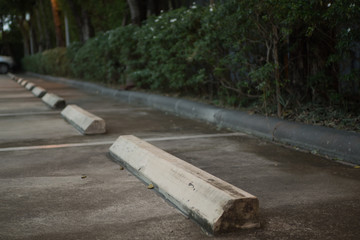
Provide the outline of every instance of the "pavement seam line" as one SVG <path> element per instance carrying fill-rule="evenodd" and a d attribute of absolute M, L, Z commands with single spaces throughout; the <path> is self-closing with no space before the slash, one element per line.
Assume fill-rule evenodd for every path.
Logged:
<path fill-rule="evenodd" d="M 52 112 L 48 111 L 50 112 L 32 112 L 16 113 L 6 113 L 0 114 L 0 117 L 5 117 L 18 116 L 39 115 L 53 115 L 58 114 L 61 112 L 59 111 L 50 111 Z"/>
<path fill-rule="evenodd" d="M 82 143 L 55 144 L 48 145 L 26 146 L 14 147 L 0 148 L 0 152 L 17 151 L 33 150 L 50 149 L 62 148 L 75 147 L 94 146 L 99 145 L 109 145 L 113 144 L 116 139 L 109 141 L 90 142 Z M 146 141 L 151 142 L 161 141 L 180 140 L 194 139 L 205 138 L 226 137 L 240 136 L 244 136 L 246 134 L 240 133 L 225 133 L 223 134 L 205 134 L 201 135 L 185 136 L 166 137 L 150 138 L 145 138 L 142 140 Z"/>
<path fill-rule="evenodd" d="M 43 112 L 33 112 L 15 113 L 1 113 L 0 116 L 1 117 L 22 116 L 33 115 L 47 115 L 58 114 L 62 111 L 50 111 L 46 112 L 42 111 Z M 96 112 L 109 112 L 118 111 L 120 112 L 125 111 L 129 111 L 134 109 L 129 108 L 125 108 L 123 109 L 94 109 L 89 111 Z M 142 111 L 147 110 L 151 110 L 151 108 L 133 108 L 136 110 Z"/>
<path fill-rule="evenodd" d="M 64 148 L 71 147 L 91 146 L 100 145 L 104 145 L 111 144 L 114 142 L 112 141 L 105 141 L 101 142 L 97 142 L 79 143 L 59 144 L 46 145 L 30 146 L 16 147 L 0 148 L 0 152 L 15 151 L 33 150 L 48 149 Z"/>

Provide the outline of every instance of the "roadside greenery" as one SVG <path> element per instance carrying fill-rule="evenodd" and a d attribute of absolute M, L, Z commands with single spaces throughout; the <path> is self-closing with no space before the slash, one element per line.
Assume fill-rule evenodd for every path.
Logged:
<path fill-rule="evenodd" d="M 40 73 L 74 77 L 109 84 L 124 84 L 131 81 L 135 83 L 139 88 L 202 98 L 211 103 L 236 107 L 253 107 L 258 112 L 285 117 L 303 113 L 302 105 L 307 104 L 329 106 L 357 114 L 360 91 L 359 57 L 360 47 L 360 5 L 351 0 L 318 1 L 268 0 L 228 0 L 218 4 L 201 7 L 195 4 L 188 8 L 180 8 L 148 18 L 141 27 L 129 25 L 101 33 L 84 43 L 74 43 L 66 49 L 62 48 L 50 50 L 23 58 L 23 63 L 26 70 Z"/>

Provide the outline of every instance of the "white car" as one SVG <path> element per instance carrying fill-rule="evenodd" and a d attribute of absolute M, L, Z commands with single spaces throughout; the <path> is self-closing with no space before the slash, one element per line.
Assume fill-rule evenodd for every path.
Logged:
<path fill-rule="evenodd" d="M 10 69 L 14 67 L 15 63 L 12 57 L 6 56 L 1 56 L 0 54 L 0 74 L 6 74 Z"/>

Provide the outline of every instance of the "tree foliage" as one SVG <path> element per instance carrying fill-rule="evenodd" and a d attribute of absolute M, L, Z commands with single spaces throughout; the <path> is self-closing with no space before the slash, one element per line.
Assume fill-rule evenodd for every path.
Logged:
<path fill-rule="evenodd" d="M 142 26 L 130 25 L 98 33 L 96 37 L 83 44 L 74 44 L 67 49 L 68 63 L 66 73 L 76 77 L 108 83 L 123 83 L 127 80 L 134 81 L 139 87 L 166 92 L 179 92 L 183 94 L 201 95 L 211 101 L 237 107 L 260 103 L 261 111 L 284 116 L 304 103 L 340 105 L 348 109 L 355 108 L 359 97 L 359 51 L 359 22 L 360 5 L 350 0 L 319 1 L 315 0 L 304 1 L 284 0 L 227 0 L 204 6 L 194 4 L 187 8 L 181 8 L 148 17 Z"/>

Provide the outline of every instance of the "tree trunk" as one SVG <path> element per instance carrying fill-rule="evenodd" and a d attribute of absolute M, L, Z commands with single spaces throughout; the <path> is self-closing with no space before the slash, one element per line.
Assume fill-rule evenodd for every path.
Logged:
<path fill-rule="evenodd" d="M 4 26 L 5 17 L 3 16 L 1 20 L 0 19 L 1 24 L 0 25 L 0 29 L 1 39 L 4 44 L 0 50 L 0 55 L 4 55 L 13 56 L 12 51 L 10 45 L 8 40 L 7 42 L 7 32 L 3 30 Z"/>
<path fill-rule="evenodd" d="M 55 27 L 56 41 L 56 45 L 59 47 L 64 47 L 65 45 L 63 36 L 61 26 L 60 14 L 59 13 L 60 11 L 57 0 L 51 0 L 51 3 L 53 15 Z"/>
<path fill-rule="evenodd" d="M 146 17 L 148 17 L 153 15 L 157 15 L 159 12 L 158 5 L 158 1 L 152 0 L 148 0 L 147 3 L 147 12 Z"/>
<path fill-rule="evenodd" d="M 124 16 L 123 14 L 122 25 L 120 26 L 126 26 L 128 23 L 128 11 L 125 11 Z"/>
<path fill-rule="evenodd" d="M 136 0 L 127 0 L 128 4 L 130 9 L 131 17 L 132 24 L 140 26 L 141 25 L 140 10 L 139 2 Z"/>
<path fill-rule="evenodd" d="M 280 65 L 278 53 L 278 43 L 279 39 L 278 34 L 278 30 L 276 26 L 273 26 L 273 56 L 275 67 L 274 71 L 275 75 L 276 94 L 277 110 L 277 115 L 280 119 L 282 116 L 282 111 L 281 98 L 280 79 Z"/>
<path fill-rule="evenodd" d="M 70 6 L 71 12 L 72 14 L 75 20 L 75 21 L 77 28 L 78 40 L 82 42 L 84 42 L 83 38 L 82 29 L 82 22 L 81 17 L 79 13 L 80 11 L 80 7 L 77 6 L 73 0 L 69 0 L 67 1 L 69 8 Z"/>
<path fill-rule="evenodd" d="M 18 20 L 20 31 L 22 35 L 23 41 L 24 52 L 24 56 L 28 56 L 30 52 L 29 41 L 29 31 L 27 23 L 25 19 L 25 17 L 20 17 L 22 18 L 18 18 Z"/>
<path fill-rule="evenodd" d="M 82 9 L 81 13 L 82 19 L 82 38 L 83 42 L 87 41 L 90 38 L 94 36 L 94 31 L 90 21 L 89 15 L 87 10 Z"/>
<path fill-rule="evenodd" d="M 4 40 L 6 39 L 4 35 L 5 32 L 3 28 L 4 17 L 2 16 L 0 20 L 0 33 L 1 39 L 3 42 L 7 42 Z M 0 49 L 0 55 L 7 55 L 5 54 L 4 53 L 4 49 Z"/>
<path fill-rule="evenodd" d="M 44 43 L 43 41 L 44 47 L 43 45 L 43 50 L 52 48 L 51 38 L 50 33 L 44 23 L 48 18 L 47 17 L 46 11 L 47 13 L 46 4 L 45 6 L 43 0 L 40 0 L 39 3 L 39 16 L 38 18 L 42 27 L 41 26 L 44 39 L 43 37 Z M 48 4 L 47 0 L 46 3 Z M 41 18 L 41 22 L 40 20 Z"/>
<path fill-rule="evenodd" d="M 77 4 L 72 0 L 68 0 L 67 2 L 72 14 L 75 19 L 79 41 L 84 42 L 90 38 L 94 36 L 94 30 L 92 25 L 90 19 L 88 11 L 81 6 Z"/>
<path fill-rule="evenodd" d="M 44 37 L 44 33 L 43 26 L 42 26 L 40 18 L 41 18 L 40 11 L 39 9 L 35 9 L 36 21 L 38 31 L 38 35 L 37 36 L 39 37 L 38 44 L 38 51 L 41 52 L 43 51 Z"/>
<path fill-rule="evenodd" d="M 65 34 L 66 46 L 67 48 L 70 44 L 70 39 L 69 30 L 69 26 L 67 14 L 66 13 L 64 17 L 65 23 L 64 21 L 65 25 Z"/>
<path fill-rule="evenodd" d="M 35 53 L 34 48 L 34 42 L 33 29 L 31 25 L 29 31 L 30 48 L 30 55 L 33 55 Z"/>

